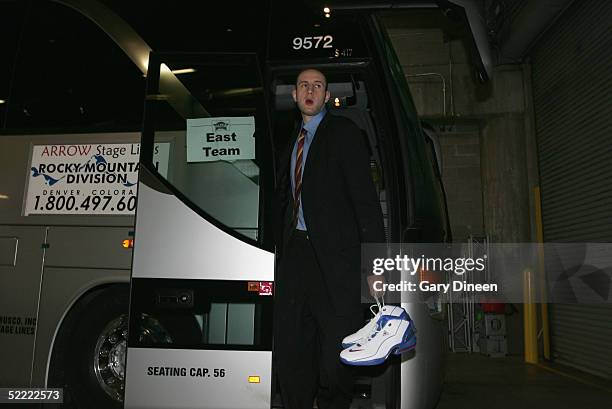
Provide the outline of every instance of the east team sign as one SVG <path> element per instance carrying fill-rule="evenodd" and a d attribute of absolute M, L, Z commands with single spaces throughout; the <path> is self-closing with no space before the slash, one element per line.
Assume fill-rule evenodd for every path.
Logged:
<path fill-rule="evenodd" d="M 255 159 L 255 122 L 254 117 L 211 117 L 205 118 L 187 119 L 187 162 L 200 162 L 246 160 Z"/>
<path fill-rule="evenodd" d="M 81 144 L 59 145 L 37 145 L 33 146 L 24 214 L 28 215 L 39 214 L 72 214 L 133 215 L 135 211 L 139 162 L 140 145 L 136 143 L 124 144 Z M 157 143 L 154 148 L 154 162 L 162 176 L 167 174 L 170 143 Z"/>

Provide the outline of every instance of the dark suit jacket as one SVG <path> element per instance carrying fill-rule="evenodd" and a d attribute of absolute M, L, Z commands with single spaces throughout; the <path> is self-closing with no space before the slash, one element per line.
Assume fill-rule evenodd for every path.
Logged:
<path fill-rule="evenodd" d="M 361 258 L 361 243 L 376 242 L 385 242 L 384 225 L 379 200 L 371 176 L 370 159 L 364 138 L 359 128 L 347 118 L 336 116 L 328 112 L 318 127 L 307 156 L 302 179 L 301 201 L 308 235 L 325 278 L 328 294 L 337 314 L 349 314 L 359 310 L 361 282 L 360 272 Z M 277 222 L 277 250 L 281 258 L 293 228 L 291 224 L 293 204 L 290 179 L 290 165 L 291 153 L 298 134 L 296 129 L 280 160 L 277 184 L 277 215 L 281 217 Z"/>

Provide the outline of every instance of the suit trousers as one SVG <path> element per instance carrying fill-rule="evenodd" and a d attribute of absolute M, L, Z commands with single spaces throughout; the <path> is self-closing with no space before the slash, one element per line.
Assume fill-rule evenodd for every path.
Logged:
<path fill-rule="evenodd" d="M 274 343 L 275 361 L 284 409 L 311 409 L 316 395 L 318 409 L 348 409 L 352 400 L 354 379 L 353 368 L 341 363 L 339 359 L 342 338 L 360 328 L 360 313 L 338 316 L 333 310 L 329 297 L 334 295 L 332 289 L 328 289 L 311 243 L 306 233 L 297 230 L 292 234 L 280 263 L 276 281 Z"/>

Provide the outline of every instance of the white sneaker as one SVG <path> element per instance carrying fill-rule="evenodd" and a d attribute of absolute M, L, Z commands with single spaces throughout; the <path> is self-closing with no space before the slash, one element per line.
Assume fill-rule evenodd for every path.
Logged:
<path fill-rule="evenodd" d="M 381 315 L 378 320 L 376 330 L 370 336 L 351 346 L 343 350 L 340 354 L 340 360 L 346 364 L 360 366 L 368 366 L 381 364 L 392 354 L 399 355 L 404 352 L 414 349 L 416 345 L 416 332 L 413 322 L 403 308 L 399 307 L 395 307 L 403 312 L 399 315 Z"/>
<path fill-rule="evenodd" d="M 373 305 L 369 308 L 374 316 L 369 322 L 356 332 L 345 337 L 342 341 L 342 349 L 348 348 L 363 340 L 364 340 L 377 331 L 378 321 L 382 315 L 389 315 L 400 316 L 404 311 L 401 307 L 389 306 L 382 306 L 378 304 L 378 311 L 375 315 L 373 309 L 377 305 Z"/>

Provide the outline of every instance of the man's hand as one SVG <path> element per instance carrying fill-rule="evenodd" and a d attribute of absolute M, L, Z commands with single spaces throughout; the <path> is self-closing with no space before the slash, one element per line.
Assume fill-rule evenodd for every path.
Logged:
<path fill-rule="evenodd" d="M 368 286 L 371 296 L 377 299 L 381 298 L 385 292 L 382 288 L 382 284 L 385 283 L 385 279 L 383 275 L 371 275 L 367 277 Z M 375 282 L 377 287 L 378 291 L 375 289 Z"/>

